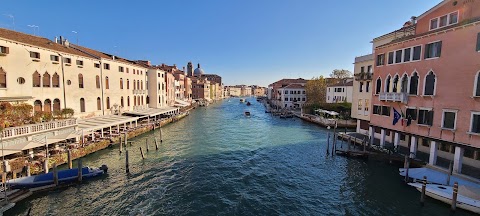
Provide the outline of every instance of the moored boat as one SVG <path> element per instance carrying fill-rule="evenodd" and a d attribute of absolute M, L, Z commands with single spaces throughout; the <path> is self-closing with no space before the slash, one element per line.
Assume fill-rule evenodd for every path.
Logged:
<path fill-rule="evenodd" d="M 241 98 L 240 101 L 240 103 L 244 103 L 245 101 L 245 99 Z"/>
<path fill-rule="evenodd" d="M 245 117 L 246 115 L 247 117 L 251 116 L 251 113 L 249 111 L 245 111 L 244 115 L 245 113 Z"/>
<path fill-rule="evenodd" d="M 6 185 L 13 189 L 28 188 L 34 188 L 54 184 L 53 173 L 52 172 L 33 176 L 29 176 L 15 179 L 8 180 Z M 78 176 L 78 168 L 69 169 L 58 171 L 58 183 L 61 184 L 73 182 L 77 180 Z M 88 179 L 102 175 L 106 173 L 107 167 L 103 165 L 101 168 L 97 168 L 85 167 L 82 168 L 82 179 Z"/>
<path fill-rule="evenodd" d="M 473 212 L 479 214 L 480 212 L 480 188 L 468 187 L 460 185 L 457 196 L 457 202 L 456 207 Z M 433 184 L 426 184 L 425 193 L 428 196 L 448 204 L 452 204 L 453 191 L 453 187 L 449 186 Z M 409 185 L 414 187 L 421 192 L 422 190 L 422 183 L 409 183 Z"/>

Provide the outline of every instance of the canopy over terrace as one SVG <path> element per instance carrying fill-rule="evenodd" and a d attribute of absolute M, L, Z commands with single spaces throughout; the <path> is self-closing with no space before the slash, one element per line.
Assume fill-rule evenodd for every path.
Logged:
<path fill-rule="evenodd" d="M 110 128 L 114 126 L 126 125 L 127 123 L 131 123 L 135 122 L 136 123 L 139 118 L 139 117 L 122 116 L 116 115 L 110 115 L 106 116 L 100 116 L 92 118 L 82 120 L 78 121 L 78 129 L 84 132 L 92 132 L 98 130 L 102 130 L 105 128 Z"/>
<path fill-rule="evenodd" d="M 165 115 L 170 115 L 175 114 L 179 112 L 179 109 L 174 107 L 166 107 L 162 108 L 151 108 L 139 110 L 130 111 L 124 112 L 124 113 L 129 115 L 145 117 L 145 116 L 150 117 L 152 117 L 164 114 Z"/>

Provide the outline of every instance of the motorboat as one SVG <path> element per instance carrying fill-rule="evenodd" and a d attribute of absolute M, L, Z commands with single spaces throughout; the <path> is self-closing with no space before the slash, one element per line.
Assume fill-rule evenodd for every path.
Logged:
<path fill-rule="evenodd" d="M 245 99 L 241 98 L 240 101 L 240 103 L 244 103 L 245 101 Z"/>
<path fill-rule="evenodd" d="M 457 201 L 456 206 L 459 208 L 470 211 L 475 213 L 480 214 L 480 188 L 460 185 L 458 188 Z M 443 202 L 448 204 L 452 204 L 453 191 L 453 187 L 449 186 L 434 184 L 426 184 L 425 193 L 428 196 L 432 198 Z M 409 183 L 407 184 L 414 187 L 421 192 L 422 190 L 422 183 Z"/>
<path fill-rule="evenodd" d="M 244 115 L 245 113 L 245 116 L 250 117 L 251 115 L 252 114 L 248 111 L 245 111 Z"/>
<path fill-rule="evenodd" d="M 34 188 L 54 184 L 54 179 L 53 172 L 32 176 L 23 177 L 15 179 L 8 180 L 6 184 L 13 189 Z M 58 171 L 58 184 L 70 183 L 76 181 L 77 181 L 78 175 L 78 168 L 69 169 Z M 108 169 L 106 165 L 102 165 L 102 166 L 98 168 L 84 167 L 82 169 L 82 179 L 89 179 L 95 177 L 100 176 L 107 172 Z"/>

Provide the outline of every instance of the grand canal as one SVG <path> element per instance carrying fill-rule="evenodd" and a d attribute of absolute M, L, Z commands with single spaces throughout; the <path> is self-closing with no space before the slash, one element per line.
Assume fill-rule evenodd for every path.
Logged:
<path fill-rule="evenodd" d="M 250 98 L 253 103 L 249 108 L 235 99 L 228 100 L 194 110 L 187 118 L 163 128 L 163 142 L 158 151 L 154 151 L 153 136 L 159 136 L 158 130 L 133 139 L 134 145 L 128 147 L 130 152 L 130 175 L 125 174 L 125 156 L 118 151 L 118 146 L 95 153 L 83 159 L 83 163 L 92 166 L 109 165 L 109 173 L 104 177 L 75 186 L 37 195 L 17 204 L 7 215 L 25 215 L 30 207 L 32 215 L 449 215 L 449 206 L 428 198 L 424 207 L 420 207 L 418 192 L 402 183 L 397 168 L 382 162 L 351 160 L 340 157 L 326 155 L 327 134 L 328 130 L 296 119 L 280 119 L 264 113 L 263 105 Z M 145 160 L 141 159 L 139 147 L 145 147 L 146 138 L 151 145 Z M 247 118 L 242 114 L 247 110 L 252 113 L 252 118 Z M 455 215 L 469 215 L 463 211 L 457 211 Z"/>

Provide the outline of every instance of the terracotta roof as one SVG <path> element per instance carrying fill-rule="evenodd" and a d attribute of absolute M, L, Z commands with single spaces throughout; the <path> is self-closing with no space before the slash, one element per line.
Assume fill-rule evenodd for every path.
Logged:
<path fill-rule="evenodd" d="M 98 58 L 108 59 L 114 61 L 122 62 L 123 63 L 136 65 L 140 67 L 143 67 L 150 68 L 144 64 L 140 64 L 136 61 L 126 59 L 121 57 L 106 53 L 92 49 L 85 47 L 71 44 L 70 46 L 75 49 L 79 50 L 80 52 L 84 51 L 83 52 L 94 56 Z M 115 56 L 115 60 L 113 57 Z"/>
<path fill-rule="evenodd" d="M 2 28 L 0 28 L 0 38 L 4 38 L 5 39 L 22 43 L 34 46 L 43 48 L 60 52 L 92 58 L 92 56 L 86 54 L 72 48 L 67 47 L 50 40 L 46 38 L 36 36 L 23 33 Z"/>
<path fill-rule="evenodd" d="M 343 82 L 339 82 L 335 84 L 330 85 L 327 87 L 331 87 L 344 86 L 353 86 L 353 81 L 350 81 L 345 83 Z"/>
<path fill-rule="evenodd" d="M 296 89 L 305 88 L 305 85 L 300 84 L 296 83 L 292 84 L 290 84 L 287 86 L 281 88 L 285 88 Z"/>

